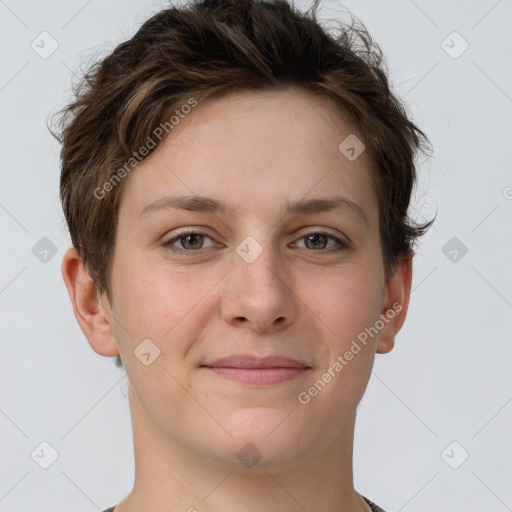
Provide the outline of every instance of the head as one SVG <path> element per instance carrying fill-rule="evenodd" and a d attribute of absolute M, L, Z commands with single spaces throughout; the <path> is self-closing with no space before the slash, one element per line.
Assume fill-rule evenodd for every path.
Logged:
<path fill-rule="evenodd" d="M 140 406 L 163 429 L 196 449 L 208 437 L 209 427 L 193 421 L 197 413 L 183 389 L 206 400 L 237 439 L 256 439 L 277 425 L 293 397 L 297 410 L 288 451 L 279 435 L 271 436 L 267 450 L 281 460 L 297 455 L 299 439 L 304 451 L 328 441 L 356 408 L 368 381 L 375 352 L 388 353 L 404 320 L 409 298 L 414 244 L 433 222 L 416 225 L 407 214 L 416 176 L 415 157 L 429 150 L 428 138 L 408 117 L 405 107 L 390 89 L 381 52 L 361 23 L 341 27 L 337 35 L 327 33 L 316 20 L 317 1 L 310 13 L 301 13 L 284 1 L 204 0 L 185 7 L 165 9 L 146 21 L 134 36 L 92 67 L 78 86 L 75 100 L 62 113 L 59 139 L 62 143 L 61 199 L 73 246 L 63 261 L 63 272 L 78 320 L 92 347 L 101 355 L 121 355 Z M 252 394 L 205 368 L 214 359 L 240 353 L 283 354 L 303 362 L 307 369 L 301 376 Z M 160 406 L 164 402 L 184 412 L 179 426 Z M 324 390 L 307 392 L 328 370 L 331 376 Z M 176 209 L 167 198 L 191 195 Z M 334 209 L 314 200 L 341 198 Z M 150 353 L 151 365 L 142 364 L 139 352 Z M 337 357 L 353 351 L 346 365 Z M 350 348 L 358 338 L 360 350 Z M 332 367 L 337 360 L 343 370 Z"/>

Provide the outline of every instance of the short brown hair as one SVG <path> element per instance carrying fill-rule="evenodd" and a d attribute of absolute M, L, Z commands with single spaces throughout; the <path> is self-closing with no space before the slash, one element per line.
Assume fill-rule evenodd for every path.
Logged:
<path fill-rule="evenodd" d="M 332 34 L 318 23 L 316 13 L 320 0 L 315 0 L 311 9 L 303 14 L 285 0 L 201 0 L 179 8 L 174 6 L 160 11 L 145 22 L 132 38 L 117 46 L 110 55 L 93 64 L 75 88 L 73 102 L 59 112 L 58 140 L 62 143 L 60 192 L 64 212 L 73 244 L 99 290 L 112 299 L 109 280 L 115 237 L 118 208 L 123 186 L 112 180 L 140 148 L 144 146 L 157 126 L 162 126 L 178 108 L 193 98 L 197 101 L 239 90 L 283 89 L 290 86 L 334 100 L 351 118 L 362 137 L 372 165 L 371 173 L 378 201 L 381 239 L 386 282 L 393 276 L 396 263 L 401 256 L 414 254 L 413 247 L 415 240 L 426 232 L 435 219 L 422 225 L 413 224 L 407 213 L 416 175 L 414 159 L 418 152 L 429 153 L 430 144 L 425 134 L 409 119 L 404 105 L 390 89 L 381 49 L 372 40 L 364 25 L 353 17 L 350 25 L 341 23 L 338 33 Z M 102 198 L 94 192 L 102 189 Z"/>

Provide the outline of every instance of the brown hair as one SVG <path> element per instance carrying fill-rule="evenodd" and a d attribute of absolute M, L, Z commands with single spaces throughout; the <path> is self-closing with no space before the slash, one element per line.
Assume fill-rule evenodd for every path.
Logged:
<path fill-rule="evenodd" d="M 123 187 L 123 177 L 135 166 L 142 148 L 152 148 L 147 142 L 154 139 L 155 127 L 168 127 L 171 116 L 192 99 L 199 101 L 238 90 L 279 89 L 293 87 L 334 100 L 342 112 L 346 112 L 363 138 L 372 166 L 371 173 L 378 199 L 381 239 L 386 280 L 393 276 L 395 265 L 401 256 L 412 254 L 415 240 L 427 231 L 434 219 L 422 225 L 413 224 L 407 212 L 416 176 L 414 159 L 418 151 L 429 154 L 430 144 L 425 134 L 409 119 L 403 104 L 390 89 L 381 49 L 372 40 L 364 25 L 353 17 L 350 25 L 341 25 L 335 35 L 320 26 L 316 16 L 319 0 L 315 0 L 311 9 L 303 14 L 285 0 L 201 0 L 179 8 L 174 6 L 160 11 L 145 22 L 132 38 L 116 47 L 111 54 L 93 64 L 74 88 L 74 101 L 59 112 L 58 136 L 52 132 L 62 144 L 60 193 L 64 212 L 73 244 L 100 292 L 112 299 L 109 279 L 114 245 L 118 207 Z"/>

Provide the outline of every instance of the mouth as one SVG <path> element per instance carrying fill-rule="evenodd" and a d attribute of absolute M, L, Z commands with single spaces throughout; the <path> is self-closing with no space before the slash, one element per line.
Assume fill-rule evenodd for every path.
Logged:
<path fill-rule="evenodd" d="M 304 363 L 291 358 L 282 356 L 256 357 L 249 355 L 235 355 L 208 363 L 200 366 L 219 376 L 231 380 L 246 384 L 259 385 L 275 384 L 287 381 L 305 375 L 312 368 Z"/>

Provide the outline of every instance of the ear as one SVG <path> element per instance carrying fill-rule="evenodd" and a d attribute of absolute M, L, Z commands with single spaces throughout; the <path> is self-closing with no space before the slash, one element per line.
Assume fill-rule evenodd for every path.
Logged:
<path fill-rule="evenodd" d="M 390 352 L 394 346 L 394 339 L 404 323 L 408 308 L 411 289 L 412 277 L 412 254 L 399 260 L 395 268 L 394 275 L 386 286 L 386 291 L 381 314 L 381 318 L 384 323 L 384 327 L 380 331 L 377 346 L 377 352 L 382 354 Z"/>
<path fill-rule="evenodd" d="M 75 248 L 73 247 L 66 251 L 62 261 L 61 269 L 63 278 L 72 303 L 74 314 L 82 330 L 94 351 L 101 355 L 108 356 L 114 356 L 119 354 L 118 346 L 113 333 L 110 305 L 105 293 L 101 296 L 88 272 L 82 262 Z"/>

